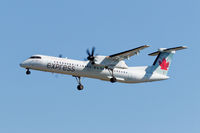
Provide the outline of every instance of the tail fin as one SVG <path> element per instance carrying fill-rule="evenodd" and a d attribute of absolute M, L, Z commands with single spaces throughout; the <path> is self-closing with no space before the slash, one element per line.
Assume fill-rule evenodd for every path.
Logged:
<path fill-rule="evenodd" d="M 177 50 L 180 50 L 188 48 L 185 46 L 179 46 L 181 47 L 167 48 L 169 49 L 163 48 L 161 48 L 156 52 L 149 54 L 149 56 L 157 56 L 157 57 L 152 66 L 151 65 L 151 70 L 152 74 L 154 72 L 164 75 L 167 75 L 168 71 L 172 61 L 173 56 Z"/>

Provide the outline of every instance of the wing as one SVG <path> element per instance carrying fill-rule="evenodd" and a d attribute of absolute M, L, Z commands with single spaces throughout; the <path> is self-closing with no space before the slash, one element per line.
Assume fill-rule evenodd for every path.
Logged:
<path fill-rule="evenodd" d="M 132 56 L 139 53 L 141 49 L 142 50 L 146 48 L 150 46 L 149 45 L 145 45 L 143 46 L 142 46 L 129 50 L 119 53 L 108 56 L 108 58 L 113 59 L 111 60 L 116 60 L 120 61 L 126 59 L 127 59 Z"/>

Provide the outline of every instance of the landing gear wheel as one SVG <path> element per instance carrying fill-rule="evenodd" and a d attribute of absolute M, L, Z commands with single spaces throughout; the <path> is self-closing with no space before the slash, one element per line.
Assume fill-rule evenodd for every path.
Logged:
<path fill-rule="evenodd" d="M 77 89 L 79 90 L 83 90 L 84 87 L 81 83 L 81 77 L 75 76 L 74 76 L 76 79 L 78 83 Z"/>
<path fill-rule="evenodd" d="M 32 74 L 31 73 L 29 69 L 27 69 L 26 74 L 28 75 Z"/>
<path fill-rule="evenodd" d="M 110 82 L 113 83 L 117 82 L 117 80 L 114 76 L 114 70 L 112 68 L 108 68 L 107 66 L 104 68 L 108 69 L 109 73 L 111 74 L 112 78 L 110 78 Z"/>
<path fill-rule="evenodd" d="M 77 86 L 78 91 L 79 90 L 83 90 L 84 86 L 80 84 L 80 85 Z"/>
<path fill-rule="evenodd" d="M 110 79 L 111 84 L 112 83 L 114 83 L 118 80 L 114 77 Z"/>

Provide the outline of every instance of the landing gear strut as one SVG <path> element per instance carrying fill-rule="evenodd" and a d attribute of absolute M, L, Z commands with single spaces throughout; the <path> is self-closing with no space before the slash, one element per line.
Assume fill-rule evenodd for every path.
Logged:
<path fill-rule="evenodd" d="M 84 87 L 81 83 L 81 77 L 77 77 L 75 76 L 76 79 L 78 83 L 77 89 L 79 90 L 83 90 L 84 88 Z"/>
<path fill-rule="evenodd" d="M 114 76 L 113 72 L 114 70 L 110 68 L 107 68 L 110 73 L 112 76 L 112 78 L 110 80 L 111 83 L 113 83 L 117 82 L 117 80 Z"/>
<path fill-rule="evenodd" d="M 31 74 L 30 70 L 27 68 L 26 74 L 29 75 Z"/>

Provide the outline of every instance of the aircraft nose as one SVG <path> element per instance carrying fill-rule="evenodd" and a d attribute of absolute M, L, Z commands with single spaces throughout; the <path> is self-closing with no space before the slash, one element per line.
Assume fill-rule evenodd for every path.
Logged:
<path fill-rule="evenodd" d="M 24 67 L 24 62 L 23 62 L 19 64 L 21 66 L 19 67 Z"/>
<path fill-rule="evenodd" d="M 24 68 L 27 67 L 28 63 L 27 65 L 27 61 L 24 61 L 18 65 L 21 65 L 19 66 Z"/>

